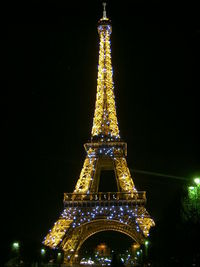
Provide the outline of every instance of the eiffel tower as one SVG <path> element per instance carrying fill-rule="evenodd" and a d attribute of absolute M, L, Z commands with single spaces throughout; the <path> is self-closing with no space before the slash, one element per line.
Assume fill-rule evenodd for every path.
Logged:
<path fill-rule="evenodd" d="M 145 192 L 140 192 L 136 189 L 128 167 L 126 159 L 127 153 L 127 144 L 121 140 L 116 113 L 111 56 L 110 38 L 112 30 L 111 22 L 106 15 L 106 4 L 103 2 L 103 16 L 98 23 L 98 31 L 100 39 L 99 50 L 99 58 L 96 99 L 95 109 L 91 134 L 91 141 L 85 144 L 86 156 L 81 172 L 73 193 L 64 193 L 64 209 L 59 218 L 54 225 L 45 238 L 43 243 L 53 249 L 60 247 L 64 252 L 64 263 L 73 263 L 77 261 L 79 251 L 84 241 L 96 233 L 103 231 L 118 231 L 130 237 L 138 244 L 143 244 L 148 236 L 150 228 L 156 224 L 145 209 L 146 197 Z M 101 170 L 114 170 L 117 187 L 117 192 L 98 192 Z"/>

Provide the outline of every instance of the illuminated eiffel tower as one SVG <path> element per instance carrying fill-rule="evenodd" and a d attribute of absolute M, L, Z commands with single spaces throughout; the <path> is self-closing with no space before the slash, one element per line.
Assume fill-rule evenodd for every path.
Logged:
<path fill-rule="evenodd" d="M 116 113 L 111 58 L 110 37 L 112 29 L 111 22 L 106 16 L 105 3 L 104 4 L 103 16 L 98 23 L 98 31 L 100 39 L 96 102 L 90 142 L 85 144 L 86 156 L 80 175 L 73 193 L 64 193 L 64 209 L 61 215 L 47 235 L 44 240 L 44 244 L 52 248 L 61 248 L 64 252 L 64 263 L 71 263 L 76 262 L 79 250 L 85 240 L 94 234 L 103 231 L 117 231 L 125 234 L 132 238 L 137 244 L 143 244 L 148 236 L 150 228 L 155 225 L 145 208 L 146 197 L 145 192 L 137 192 L 126 161 L 127 149 L 127 144 L 121 141 L 119 131 Z M 101 170 L 114 170 L 118 192 L 98 192 Z"/>

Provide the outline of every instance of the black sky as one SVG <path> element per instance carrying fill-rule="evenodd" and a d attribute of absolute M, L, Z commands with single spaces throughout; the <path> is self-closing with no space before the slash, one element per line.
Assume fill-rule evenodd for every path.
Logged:
<path fill-rule="evenodd" d="M 101 1 L 59 2 L 41 3 L 34 1 L 24 8 L 18 6 L 8 17 L 8 37 L 5 42 L 8 53 L 8 72 L 5 78 L 8 90 L 3 90 L 2 103 L 4 107 L 3 124 L 3 155 L 2 182 L 3 208 L 2 213 L 4 218 L 6 246 L 14 239 L 41 240 L 57 218 L 63 207 L 62 201 L 63 193 L 72 191 L 78 178 L 85 155 L 83 143 L 89 141 L 95 102 L 98 55 L 98 46 L 97 21 L 102 15 Z M 109 1 L 107 13 L 113 24 L 112 41 L 112 54 L 117 112 L 121 136 L 128 144 L 128 162 L 131 169 L 147 170 L 191 178 L 200 173 L 199 142 L 198 126 L 199 122 L 199 103 L 198 92 L 200 83 L 199 74 L 199 61 L 200 29 L 195 6 L 176 3 L 154 1 L 147 4 L 140 1 Z M 173 202 L 178 203 L 183 182 L 165 178 L 135 174 L 135 182 L 138 189 L 147 191 L 148 207 L 156 222 L 163 221 Z"/>

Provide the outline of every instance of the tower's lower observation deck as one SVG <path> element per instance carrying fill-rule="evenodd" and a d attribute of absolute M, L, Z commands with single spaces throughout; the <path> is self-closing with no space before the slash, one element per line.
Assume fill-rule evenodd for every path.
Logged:
<path fill-rule="evenodd" d="M 71 193 L 64 193 L 64 206 L 67 207 L 79 207 L 77 206 L 83 207 L 108 206 L 122 206 L 126 205 L 131 206 L 139 205 L 137 206 L 144 205 L 146 202 L 146 193 L 145 191 L 142 191 L 138 192 L 129 193 L 123 192 L 101 192 L 85 194 Z"/>
<path fill-rule="evenodd" d="M 101 142 L 95 142 L 85 143 L 84 146 L 87 153 L 89 157 L 100 157 L 104 156 L 113 157 L 126 157 L 127 155 L 127 143 L 119 141 L 111 141 L 105 142 L 99 141 Z"/>

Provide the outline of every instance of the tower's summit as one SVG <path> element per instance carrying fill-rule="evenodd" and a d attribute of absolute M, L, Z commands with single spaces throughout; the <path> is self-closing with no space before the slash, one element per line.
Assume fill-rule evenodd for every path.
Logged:
<path fill-rule="evenodd" d="M 111 58 L 111 47 L 110 36 L 112 31 L 111 22 L 107 17 L 106 12 L 106 3 L 103 3 L 103 17 L 99 20 L 98 25 L 98 31 L 100 40 L 99 47 L 99 61 L 98 68 L 97 89 L 95 109 L 93 121 L 92 134 L 92 140 L 105 142 L 108 141 L 115 141 L 120 139 L 119 129 L 118 124 L 116 112 L 115 100 L 114 91 L 113 74 Z"/>
<path fill-rule="evenodd" d="M 101 21 L 107 22 L 105 21 L 110 22 L 109 18 L 107 18 L 106 9 L 106 2 L 104 2 L 102 3 L 103 7 L 103 17 L 98 21 L 101 22 L 99 21 L 103 22 Z"/>
<path fill-rule="evenodd" d="M 107 19 L 106 14 L 106 4 L 107 3 L 103 2 L 103 19 Z"/>

